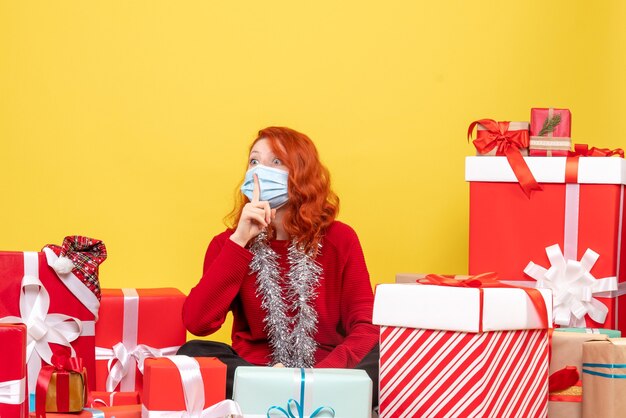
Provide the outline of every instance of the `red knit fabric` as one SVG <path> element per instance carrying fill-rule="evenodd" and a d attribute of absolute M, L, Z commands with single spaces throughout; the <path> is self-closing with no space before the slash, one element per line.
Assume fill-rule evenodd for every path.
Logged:
<path fill-rule="evenodd" d="M 336 220 L 328 229 L 322 241 L 322 248 L 317 260 L 324 268 L 314 305 L 318 313 L 316 367 L 328 367 L 351 368 L 359 363 L 378 341 L 378 327 L 372 324 L 373 294 L 360 243 L 353 229 Z M 213 238 L 206 252 L 203 277 L 191 291 L 183 308 L 183 319 L 188 330 L 195 335 L 209 335 L 221 327 L 229 310 L 233 311 L 232 345 L 239 355 L 252 364 L 265 365 L 269 363 L 271 354 L 263 320 L 267 314 L 260 306 L 261 298 L 256 296 L 256 275 L 249 275 L 249 265 L 253 254 L 228 239 L 233 231 L 227 230 Z M 290 242 L 274 240 L 269 243 L 278 254 L 282 274 L 288 271 L 287 250 Z"/>

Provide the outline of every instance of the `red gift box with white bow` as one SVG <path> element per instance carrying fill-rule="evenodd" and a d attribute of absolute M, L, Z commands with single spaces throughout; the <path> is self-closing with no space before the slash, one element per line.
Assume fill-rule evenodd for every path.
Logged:
<path fill-rule="evenodd" d="M 542 189 L 533 191 L 529 198 L 520 188 L 516 177 L 504 157 L 467 157 L 466 162 L 466 179 L 470 185 L 469 274 L 475 274 L 487 271 L 496 271 L 502 280 L 517 281 L 529 286 L 552 289 L 554 293 L 554 321 L 560 326 L 619 329 L 626 332 L 626 299 L 623 295 L 626 291 L 626 249 L 622 242 L 626 229 L 624 218 L 626 198 L 623 191 L 626 184 L 626 160 L 610 155 L 624 155 L 620 150 L 606 150 L 577 145 L 575 155 L 568 157 L 524 157 L 527 165 Z"/>
<path fill-rule="evenodd" d="M 242 414 L 238 404 L 231 400 L 225 400 L 226 374 L 226 365 L 216 358 L 210 357 L 201 357 L 195 358 L 182 355 L 178 355 L 165 358 L 150 359 L 146 360 L 145 379 L 145 390 L 142 399 L 142 414 L 143 418 L 178 417 L 187 417 L 220 418 L 229 416 L 240 417 Z"/>
<path fill-rule="evenodd" d="M 0 252 L 0 322 L 23 322 L 28 328 L 27 356 L 28 372 L 28 393 L 34 393 L 38 374 L 43 364 L 50 364 L 53 354 L 61 352 L 82 358 L 87 369 L 90 382 L 94 383 L 95 357 L 95 323 L 98 314 L 99 300 L 92 290 L 73 273 L 71 266 L 55 271 L 52 266 L 58 266 L 59 258 L 51 248 L 44 248 L 43 252 Z"/>
<path fill-rule="evenodd" d="M 176 354 L 178 349 L 186 340 L 186 329 L 182 321 L 182 308 L 186 296 L 177 289 L 171 288 L 138 289 L 130 288 L 123 289 L 103 289 L 99 320 L 96 326 L 96 380 L 94 389 L 100 391 L 137 391 L 142 392 L 143 365 L 144 359 Z"/>

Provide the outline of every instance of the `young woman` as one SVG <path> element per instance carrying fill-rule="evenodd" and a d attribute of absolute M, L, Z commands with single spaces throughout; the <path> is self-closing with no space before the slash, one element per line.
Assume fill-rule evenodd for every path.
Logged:
<path fill-rule="evenodd" d="M 194 340 L 184 345 L 178 353 L 193 356 L 215 356 L 227 364 L 227 396 L 231 398 L 234 370 L 238 365 L 262 365 L 266 366 L 360 368 L 366 370 L 374 382 L 374 404 L 377 404 L 378 362 L 378 328 L 372 324 L 373 294 L 362 250 L 356 234 L 349 226 L 336 220 L 340 201 L 331 189 L 328 170 L 321 164 L 314 143 L 305 135 L 285 127 L 270 127 L 260 131 L 250 150 L 247 170 L 239 199 L 227 220 L 228 229 L 213 238 L 206 252 L 203 277 L 189 294 L 183 309 L 183 319 L 190 333 L 201 336 L 209 335 L 221 327 L 229 310 L 233 312 L 232 347 L 218 342 Z"/>

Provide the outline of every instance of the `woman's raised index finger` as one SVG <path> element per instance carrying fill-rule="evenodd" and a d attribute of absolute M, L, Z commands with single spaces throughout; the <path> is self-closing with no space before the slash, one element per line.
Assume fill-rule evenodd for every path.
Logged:
<path fill-rule="evenodd" d="M 254 182 L 252 197 L 252 202 L 255 203 L 259 202 L 260 194 L 260 186 L 257 174 L 253 174 L 253 178 Z"/>

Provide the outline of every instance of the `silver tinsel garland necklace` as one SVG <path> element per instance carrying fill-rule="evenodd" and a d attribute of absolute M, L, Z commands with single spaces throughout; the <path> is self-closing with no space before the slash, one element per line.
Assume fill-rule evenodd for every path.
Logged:
<path fill-rule="evenodd" d="M 279 255 L 268 244 L 266 232 L 262 232 L 255 239 L 250 249 L 253 254 L 253 258 L 250 264 L 250 271 L 257 274 L 257 296 L 261 297 L 261 307 L 267 312 L 264 320 L 272 353 L 272 364 L 281 363 L 287 367 L 313 367 L 315 362 L 314 355 L 317 345 L 313 337 L 317 329 L 317 313 L 312 305 L 316 295 L 322 269 L 315 259 L 316 253 L 305 253 L 294 241 L 289 245 L 288 256 L 289 270 L 286 275 L 286 292 L 284 296 L 281 287 L 282 280 L 278 262 Z M 294 313 L 290 318 L 289 313 Z"/>

